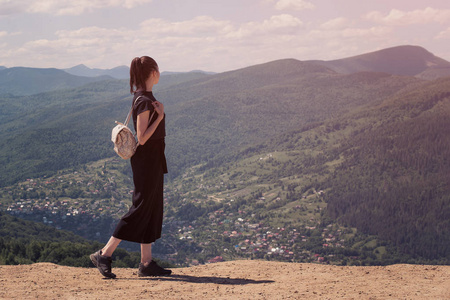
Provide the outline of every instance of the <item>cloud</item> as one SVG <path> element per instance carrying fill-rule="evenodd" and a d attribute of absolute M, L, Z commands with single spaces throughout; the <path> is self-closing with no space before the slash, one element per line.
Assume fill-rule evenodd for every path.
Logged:
<path fill-rule="evenodd" d="M 307 1 L 301 0 L 278 0 L 275 5 L 276 10 L 295 10 L 299 11 L 309 9 L 314 9 L 315 5 Z"/>
<path fill-rule="evenodd" d="M 305 34 L 302 43 L 307 46 L 303 51 L 303 53 L 313 59 L 322 59 L 327 60 L 347 57 L 391 46 L 394 43 L 392 35 L 393 30 L 388 26 L 383 25 L 367 27 L 353 19 L 352 20 L 342 17 L 338 17 L 327 21 L 314 27 Z"/>
<path fill-rule="evenodd" d="M 26 11 L 26 7 L 27 5 L 26 1 L 22 0 L 0 0 L 0 15 L 7 15 L 19 13 L 24 12 Z"/>
<path fill-rule="evenodd" d="M 404 26 L 416 24 L 441 23 L 439 24 L 450 23 L 450 9 L 436 9 L 429 7 L 422 10 L 404 11 L 393 9 L 386 15 L 378 11 L 373 11 L 365 15 L 365 19 L 379 23 L 389 25 Z"/>
<path fill-rule="evenodd" d="M 230 21 L 220 21 L 208 16 L 199 16 L 190 20 L 178 22 L 171 22 L 161 19 L 150 19 L 143 22 L 140 24 L 142 32 L 149 34 L 161 35 L 182 36 L 191 35 L 200 36 L 220 34 L 226 33 L 232 30 L 233 27 Z"/>
<path fill-rule="evenodd" d="M 138 28 L 107 28 L 100 26 L 93 26 L 70 30 L 60 30 L 55 32 L 53 37 L 37 38 L 8 51 L 0 51 L 0 64 L 66 68 L 82 63 L 92 67 L 108 68 L 129 63 L 132 57 L 147 55 L 154 57 L 163 71 L 188 71 L 194 69 L 200 69 L 219 72 L 284 58 L 296 58 L 301 60 L 320 59 L 328 60 L 346 57 L 400 44 L 393 27 L 385 24 L 377 24 L 368 27 L 366 22 L 362 24 L 354 19 L 336 18 L 323 22 L 306 22 L 290 14 L 280 14 L 271 16 L 261 21 L 245 22 L 240 23 L 235 21 L 218 19 L 210 16 L 199 16 L 182 21 L 175 21 L 159 18 L 148 19 L 138 24 Z M 446 31 L 438 35 L 442 39 L 450 34 Z M 7 36 L 0 39 L 7 40 Z"/>
<path fill-rule="evenodd" d="M 92 12 L 98 9 L 110 7 L 121 7 L 130 9 L 153 1 L 151 0 L 75 0 L 35 0 L 31 1 L 27 0 L 0 0 L 1 9 L 0 10 L 0 15 L 7 15 L 21 13 L 41 13 L 59 15 L 79 15 Z"/>
<path fill-rule="evenodd" d="M 319 29 L 320 28 L 324 30 L 337 30 L 342 29 L 349 25 L 350 22 L 345 18 L 341 17 L 340 17 L 328 21 L 320 25 Z"/>
<path fill-rule="evenodd" d="M 435 36 L 435 39 L 440 40 L 445 40 L 450 39 L 450 27 L 445 30 L 438 33 L 440 34 L 437 34 L 437 36 Z"/>
<path fill-rule="evenodd" d="M 263 35 L 267 37 L 274 35 L 288 35 L 297 33 L 303 26 L 303 22 L 299 19 L 291 15 L 287 14 L 273 16 L 261 22 L 251 22 L 245 23 L 240 26 L 235 30 L 228 33 L 228 37 L 237 38 L 254 38 Z"/>
<path fill-rule="evenodd" d="M 123 64 L 135 56 L 148 55 L 153 56 L 162 62 L 161 66 L 170 65 L 173 70 L 188 70 L 202 68 L 208 70 L 226 70 L 236 67 L 242 67 L 252 63 L 262 62 L 283 57 L 282 53 L 286 51 L 286 44 L 294 52 L 295 47 L 289 43 L 297 38 L 304 25 L 301 20 L 288 14 L 279 14 L 258 22 L 235 23 L 228 20 L 220 20 L 207 16 L 199 16 L 186 21 L 174 22 L 158 18 L 143 21 L 136 30 L 125 28 L 110 29 L 97 26 L 87 27 L 74 30 L 60 30 L 54 33 L 54 38 L 38 39 L 30 41 L 18 47 L 14 51 L 16 55 L 7 57 L 5 53 L 0 53 L 0 61 L 8 61 L 8 64 L 15 64 L 35 66 L 40 63 L 51 62 L 53 66 L 68 67 L 81 63 L 94 67 L 112 67 Z M 230 64 L 229 60 L 234 60 L 234 64 Z"/>

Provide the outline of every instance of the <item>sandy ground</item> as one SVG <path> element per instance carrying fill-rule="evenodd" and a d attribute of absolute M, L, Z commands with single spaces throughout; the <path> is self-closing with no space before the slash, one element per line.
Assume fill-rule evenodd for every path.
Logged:
<path fill-rule="evenodd" d="M 173 275 L 169 277 L 138 278 L 136 269 L 113 269 L 117 276 L 116 280 L 104 279 L 96 268 L 77 268 L 60 266 L 48 263 L 39 263 L 31 265 L 9 266 L 0 266 L 0 299 L 175 299 L 450 299 L 450 266 L 406 265 L 395 265 L 380 267 L 347 267 L 313 264 L 287 263 L 261 261 L 231 261 L 187 268 L 173 269 Z"/>

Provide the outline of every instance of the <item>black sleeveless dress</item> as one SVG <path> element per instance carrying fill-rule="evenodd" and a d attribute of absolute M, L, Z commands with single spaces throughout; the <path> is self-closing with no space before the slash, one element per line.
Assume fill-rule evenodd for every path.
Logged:
<path fill-rule="evenodd" d="M 114 231 L 113 236 L 119 239 L 139 243 L 152 243 L 161 237 L 163 214 L 163 192 L 164 174 L 167 173 L 167 165 L 164 152 L 165 148 L 165 116 L 151 137 L 144 145 L 139 145 L 135 153 L 131 159 L 131 165 L 133 173 L 134 189 L 132 199 L 132 205 L 127 213 L 121 218 Z M 136 92 L 133 99 L 133 103 L 138 96 L 144 96 L 137 100 L 133 109 L 133 117 L 134 127 L 136 131 L 137 116 L 141 113 L 149 110 L 151 115 L 154 109 L 151 103 L 156 100 L 151 92 Z M 151 123 L 157 118 L 156 112 Z"/>

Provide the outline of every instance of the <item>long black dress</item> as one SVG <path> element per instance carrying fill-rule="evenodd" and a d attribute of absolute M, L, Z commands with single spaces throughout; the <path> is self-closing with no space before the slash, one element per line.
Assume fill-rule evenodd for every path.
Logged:
<path fill-rule="evenodd" d="M 163 213 L 163 190 L 164 174 L 167 173 L 167 166 L 164 152 L 165 146 L 164 138 L 165 136 L 165 116 L 151 137 L 144 145 L 139 145 L 135 153 L 131 159 L 131 163 L 133 174 L 134 188 L 132 200 L 132 205 L 129 210 L 121 219 L 115 229 L 113 236 L 119 239 L 140 243 L 152 243 L 161 237 Z M 136 130 L 137 116 L 141 113 L 149 110 L 151 115 L 154 109 L 151 103 L 156 100 L 151 92 L 136 92 L 133 101 L 139 96 L 145 96 L 138 99 L 135 104 L 133 110 L 133 117 L 134 127 Z M 156 112 L 151 123 L 157 118 Z"/>

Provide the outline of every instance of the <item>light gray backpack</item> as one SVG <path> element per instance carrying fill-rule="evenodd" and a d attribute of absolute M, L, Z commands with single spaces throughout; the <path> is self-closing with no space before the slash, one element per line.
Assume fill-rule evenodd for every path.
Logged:
<path fill-rule="evenodd" d="M 121 158 L 125 159 L 129 159 L 133 156 L 136 151 L 138 144 L 136 140 L 136 134 L 133 134 L 131 130 L 129 129 L 128 124 L 131 118 L 133 107 L 137 100 L 143 96 L 139 96 L 132 105 L 129 112 L 127 117 L 124 123 L 116 121 L 114 122 L 117 124 L 112 130 L 111 139 L 114 144 L 114 150 Z M 155 112 L 155 110 L 149 118 L 149 124 Z"/>

